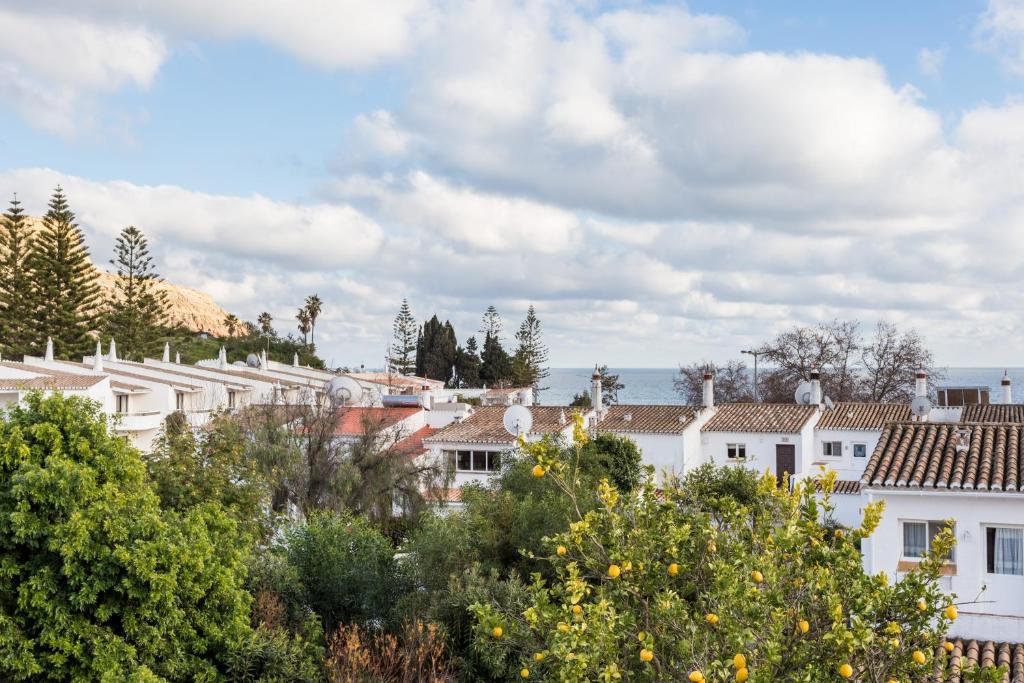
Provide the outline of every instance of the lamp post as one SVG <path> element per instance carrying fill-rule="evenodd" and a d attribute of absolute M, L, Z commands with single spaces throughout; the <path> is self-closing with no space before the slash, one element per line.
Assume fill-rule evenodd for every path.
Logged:
<path fill-rule="evenodd" d="M 741 350 L 741 354 L 750 355 L 754 358 L 754 368 L 753 385 L 755 402 L 760 402 L 758 383 L 757 381 L 758 375 L 758 357 L 768 352 L 764 350 Z"/>

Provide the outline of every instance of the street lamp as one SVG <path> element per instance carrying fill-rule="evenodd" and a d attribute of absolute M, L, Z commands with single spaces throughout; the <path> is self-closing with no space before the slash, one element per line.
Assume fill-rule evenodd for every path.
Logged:
<path fill-rule="evenodd" d="M 758 357 L 769 352 L 765 350 L 741 350 L 741 354 L 750 355 L 754 358 L 754 373 L 753 380 L 754 396 L 755 402 L 760 402 L 758 384 L 757 380 L 758 376 Z"/>

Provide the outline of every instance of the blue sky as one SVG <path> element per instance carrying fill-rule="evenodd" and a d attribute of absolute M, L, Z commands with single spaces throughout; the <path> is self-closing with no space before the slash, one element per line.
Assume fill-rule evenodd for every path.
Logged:
<path fill-rule="evenodd" d="M 530 302 L 539 308 L 555 365 L 667 366 L 703 358 L 721 361 L 784 326 L 840 317 L 893 321 L 924 331 L 944 364 L 1022 365 L 1019 227 L 1024 155 L 1024 4 L 1013 0 L 946 2 L 622 2 L 405 0 L 277 3 L 270 0 L 211 3 L 114 0 L 0 0 L 0 21 L 10 36 L 0 44 L 0 192 L 18 192 L 31 212 L 40 213 L 54 184 L 65 185 L 98 260 L 104 263 L 115 233 L 131 222 L 148 233 L 166 278 L 207 291 L 226 308 L 250 319 L 267 309 L 288 329 L 298 303 L 315 290 L 326 300 L 320 348 L 334 363 L 379 365 L 399 300 L 408 296 L 418 317 L 450 317 L 462 339 L 475 331 L 483 308 L 494 302 L 513 329 Z"/>

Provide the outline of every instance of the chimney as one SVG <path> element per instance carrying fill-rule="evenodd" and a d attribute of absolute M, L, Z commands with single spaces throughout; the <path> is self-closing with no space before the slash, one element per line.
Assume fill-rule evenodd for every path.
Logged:
<path fill-rule="evenodd" d="M 261 357 L 260 361 L 261 365 L 261 369 L 266 370 L 269 368 L 267 354 L 265 348 L 261 353 Z"/>
<path fill-rule="evenodd" d="M 107 360 L 117 363 L 118 359 L 115 340 L 112 337 L 109 346 Z"/>
<path fill-rule="evenodd" d="M 928 397 L 927 373 L 923 370 L 917 370 L 915 377 L 915 397 Z"/>
<path fill-rule="evenodd" d="M 220 369 L 226 369 L 227 365 L 226 352 L 225 348 L 221 345 L 218 358 L 218 364 Z"/>
<path fill-rule="evenodd" d="M 170 363 L 170 351 L 169 342 L 165 342 L 165 345 L 163 350 L 162 361 L 164 363 Z"/>
<path fill-rule="evenodd" d="M 175 355 L 175 364 L 179 364 L 181 363 L 180 352 L 176 352 Z"/>
<path fill-rule="evenodd" d="M 99 339 L 97 339 L 94 357 L 93 362 L 93 370 L 99 372 L 103 372 L 103 363 L 101 343 Z"/>
<path fill-rule="evenodd" d="M 53 342 L 51 337 L 48 337 L 46 343 L 44 359 L 45 362 L 54 362 L 54 347 Z"/>
<path fill-rule="evenodd" d="M 293 364 L 292 362 L 293 367 L 299 367 L 299 358 L 297 352 L 293 354 Z"/>
<path fill-rule="evenodd" d="M 703 374 L 703 389 L 702 402 L 704 407 L 709 409 L 714 407 L 714 373 L 709 370 L 705 370 Z"/>
<path fill-rule="evenodd" d="M 433 397 L 430 386 L 429 384 L 424 383 L 421 387 L 421 391 L 420 400 L 422 407 L 428 410 L 433 410 Z"/>
<path fill-rule="evenodd" d="M 819 406 L 822 402 L 823 398 L 820 380 L 820 371 L 815 367 L 810 373 L 811 392 L 810 401 L 810 405 Z"/>
<path fill-rule="evenodd" d="M 591 390 L 591 395 L 592 407 L 598 420 L 600 420 L 603 412 L 602 399 L 602 376 L 596 364 L 592 377 Z"/>
<path fill-rule="evenodd" d="M 1002 404 L 1013 404 L 1011 381 L 1008 376 L 1008 372 L 1004 370 L 1004 375 L 1001 381 L 1002 397 Z"/>

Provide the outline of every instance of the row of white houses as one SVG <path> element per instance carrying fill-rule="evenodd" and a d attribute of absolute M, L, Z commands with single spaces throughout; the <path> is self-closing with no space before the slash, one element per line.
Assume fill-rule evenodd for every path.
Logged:
<path fill-rule="evenodd" d="M 938 407 L 916 418 L 907 404 L 823 403 L 818 379 L 813 377 L 810 405 L 751 403 L 714 405 L 713 376 L 705 375 L 704 405 L 601 405 L 600 375 L 594 372 L 591 407 L 583 415 L 592 430 L 617 433 L 631 438 L 660 478 L 683 474 L 705 463 L 770 472 L 781 479 L 786 472 L 796 481 L 829 470 L 837 472 L 834 520 L 845 525 L 859 525 L 861 509 L 871 501 L 885 501 L 886 509 L 881 525 L 863 547 L 865 569 L 874 574 L 884 572 L 896 579 L 919 563 L 933 537 L 951 518 L 958 545 L 943 572 L 944 587 L 958 596 L 961 617 L 955 624 L 957 636 L 1024 643 L 1024 405 L 1011 404 L 1009 379 L 1003 379 L 1003 404 Z M 484 407 L 423 439 L 426 456 L 448 462 L 455 475 L 450 501 L 457 504 L 459 487 L 471 481 L 486 481 L 515 444 L 502 425 L 503 407 Z M 526 438 L 533 441 L 549 434 L 572 434 L 572 407 L 540 406 L 532 408 L 533 426 Z M 926 376 L 919 372 L 916 391 L 922 396 L 928 393 Z"/>

